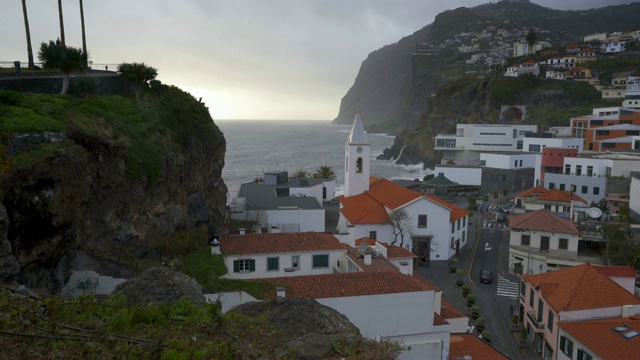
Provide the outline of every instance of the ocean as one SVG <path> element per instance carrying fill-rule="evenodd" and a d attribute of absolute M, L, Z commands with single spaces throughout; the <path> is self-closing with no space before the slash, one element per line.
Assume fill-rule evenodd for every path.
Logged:
<path fill-rule="evenodd" d="M 336 171 L 338 193 L 342 192 L 344 181 L 344 146 L 352 126 L 334 125 L 327 121 L 244 120 L 216 120 L 215 122 L 224 134 L 227 144 L 224 167 L 222 173 L 223 179 L 228 188 L 228 199 L 234 199 L 241 184 L 251 182 L 258 178 L 262 178 L 265 172 L 288 171 L 290 175 L 298 170 L 304 170 L 312 174 L 319 167 L 325 165 L 332 167 Z M 368 139 L 371 146 L 371 176 L 386 178 L 391 180 L 398 179 L 422 179 L 430 170 L 423 170 L 422 165 L 405 166 L 395 164 L 391 161 L 375 160 L 376 156 L 392 145 L 394 140 L 393 136 L 382 134 L 368 134 Z"/>

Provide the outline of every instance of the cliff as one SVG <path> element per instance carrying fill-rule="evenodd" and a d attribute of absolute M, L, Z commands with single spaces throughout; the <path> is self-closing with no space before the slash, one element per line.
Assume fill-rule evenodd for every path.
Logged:
<path fill-rule="evenodd" d="M 119 96 L 97 96 L 81 99 L 68 96 L 35 94 L 0 91 L 0 138 L 2 142 L 0 159 L 0 281 L 14 281 L 56 292 L 69 276 L 71 260 L 78 248 L 97 254 L 117 258 L 159 257 L 154 244 L 161 238 L 200 225 L 211 227 L 225 219 L 226 187 L 221 178 L 226 146 L 224 137 L 211 118 L 205 105 L 177 88 L 154 82 L 140 102 Z"/>

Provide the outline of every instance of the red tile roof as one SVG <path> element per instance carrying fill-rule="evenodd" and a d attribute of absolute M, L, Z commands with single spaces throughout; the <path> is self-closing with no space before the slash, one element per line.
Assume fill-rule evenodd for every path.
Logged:
<path fill-rule="evenodd" d="M 536 197 L 539 194 L 549 191 L 548 189 L 541 185 L 539 185 L 535 187 L 524 191 L 520 193 L 515 195 L 515 199 L 516 198 Z"/>
<path fill-rule="evenodd" d="M 367 246 L 375 246 L 377 242 L 377 241 L 368 237 L 365 237 L 355 240 L 355 245 L 358 246 L 363 242 L 365 242 Z"/>
<path fill-rule="evenodd" d="M 555 232 L 579 235 L 579 231 L 571 220 L 565 219 L 553 214 L 546 210 L 545 209 L 519 214 L 509 216 L 508 227 L 512 229 L 527 229 L 548 232 Z"/>
<path fill-rule="evenodd" d="M 413 273 L 412 277 L 424 285 L 427 289 L 432 290 L 439 292 L 441 292 L 441 290 L 432 282 L 428 279 L 421 275 L 417 272 L 413 272 Z"/>
<path fill-rule="evenodd" d="M 370 265 L 365 265 L 364 258 L 355 251 L 351 251 L 346 254 L 362 271 L 367 272 L 398 271 L 397 267 L 386 259 L 382 257 L 372 257 Z"/>
<path fill-rule="evenodd" d="M 465 355 L 470 356 L 471 359 L 476 360 L 506 360 L 510 358 L 472 334 L 466 333 L 460 334 L 451 334 L 450 338 L 449 359 L 456 359 L 458 358 L 463 359 Z"/>
<path fill-rule="evenodd" d="M 520 64 L 523 65 L 532 65 L 536 63 L 536 62 L 532 60 L 527 60 L 529 61 L 526 61 Z"/>
<path fill-rule="evenodd" d="M 429 195 L 423 195 L 415 191 L 409 189 L 385 179 L 378 179 L 372 178 L 370 182 L 370 189 L 364 193 L 349 197 L 340 196 L 339 200 L 343 206 L 340 211 L 347 219 L 352 224 L 384 224 L 389 223 L 389 216 L 386 209 L 394 210 L 406 205 L 423 197 L 439 204 L 450 211 L 450 221 L 454 221 L 469 214 L 469 212 L 445 201 Z"/>
<path fill-rule="evenodd" d="M 443 298 L 442 299 L 441 301 L 442 305 L 441 314 L 445 319 L 462 318 L 466 318 L 467 316 L 461 312 Z"/>
<path fill-rule="evenodd" d="M 398 246 L 385 244 L 386 243 L 379 243 L 387 249 L 387 258 L 391 259 L 406 258 L 410 258 L 412 259 L 417 257 L 417 255 L 406 249 Z"/>
<path fill-rule="evenodd" d="M 552 189 L 544 193 L 537 196 L 537 200 L 556 201 L 563 202 L 578 201 L 587 204 L 587 201 L 582 198 L 574 193 L 567 191 L 560 190 L 557 188 Z"/>
<path fill-rule="evenodd" d="M 223 254 L 238 255 L 280 253 L 303 252 L 338 250 L 348 250 L 348 246 L 339 242 L 334 236 L 328 233 L 310 232 L 302 232 L 300 233 L 284 233 L 229 235 L 223 235 L 220 240 L 220 249 Z"/>
<path fill-rule="evenodd" d="M 640 333 L 640 317 L 631 317 L 629 318 L 613 318 L 597 320 L 568 322 L 559 322 L 558 326 L 587 347 L 586 351 L 603 359 L 637 359 L 640 353 L 640 336 L 636 336 L 628 339 L 621 335 L 626 333 L 632 329 Z M 612 329 L 625 325 L 631 329 L 618 333 Z"/>
<path fill-rule="evenodd" d="M 602 274 L 611 277 L 627 277 L 636 278 L 636 274 L 633 268 L 629 266 L 594 266 L 595 269 Z"/>
<path fill-rule="evenodd" d="M 267 282 L 287 287 L 287 296 L 313 299 L 364 296 L 386 294 L 433 291 L 411 276 L 404 275 L 396 271 L 374 273 L 364 272 L 344 273 L 271 278 L 250 280 L 254 281 Z"/>
<path fill-rule="evenodd" d="M 579 47 L 579 45 L 575 43 L 571 44 L 569 44 L 565 46 L 565 48 L 570 49 L 580 48 Z"/>
<path fill-rule="evenodd" d="M 443 325 L 447 325 L 450 323 L 440 315 L 434 312 L 434 316 L 433 323 L 434 326 Z"/>
<path fill-rule="evenodd" d="M 576 66 L 578 67 L 574 67 L 568 70 L 568 72 L 578 72 L 582 71 L 589 70 L 588 68 L 581 66 Z"/>
<path fill-rule="evenodd" d="M 640 304 L 640 300 L 608 277 L 599 272 L 590 263 L 535 275 L 522 274 L 522 278 L 534 287 L 539 287 L 544 299 L 557 314 L 563 311 L 581 310 Z"/>

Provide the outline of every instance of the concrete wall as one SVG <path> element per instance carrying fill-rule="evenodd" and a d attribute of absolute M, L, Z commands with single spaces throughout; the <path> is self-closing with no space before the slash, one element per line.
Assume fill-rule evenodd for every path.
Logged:
<path fill-rule="evenodd" d="M 482 169 L 482 180 L 481 193 L 485 194 L 488 193 L 492 194 L 495 191 L 502 193 L 503 189 L 505 189 L 510 192 L 521 192 L 534 186 L 534 180 L 535 168 L 528 168 L 509 170 L 484 167 Z"/>
<path fill-rule="evenodd" d="M 634 177 L 631 179 L 630 192 L 629 191 L 630 199 L 630 208 L 631 216 L 636 222 L 640 222 L 640 177 Z"/>
<path fill-rule="evenodd" d="M 570 175 L 554 174 L 546 173 L 544 183 L 545 187 L 550 188 L 552 183 L 554 188 L 562 189 L 562 185 L 564 185 L 564 191 L 571 191 L 571 186 L 574 185 L 576 194 L 589 202 L 592 201 L 597 203 L 606 196 L 606 189 L 607 177 L 594 177 Z M 597 188 L 598 194 L 594 194 L 594 189 Z"/>
<path fill-rule="evenodd" d="M 509 154 L 487 153 L 481 153 L 480 158 L 483 167 L 502 169 L 532 168 L 536 165 L 535 164 L 536 155 L 524 153 L 518 154 Z"/>
<path fill-rule="evenodd" d="M 289 196 L 298 196 L 315 197 L 321 205 L 323 199 L 323 188 L 322 184 L 318 184 L 313 186 L 297 187 L 291 187 L 289 191 Z"/>
<path fill-rule="evenodd" d="M 439 166 L 435 166 L 434 173 L 435 174 L 443 173 L 445 177 L 452 181 L 456 182 L 461 185 L 477 186 L 481 186 L 482 170 L 480 167 L 465 167 Z"/>
<path fill-rule="evenodd" d="M 333 268 L 337 266 L 337 261 L 341 259 L 341 263 L 346 260 L 345 250 L 331 250 L 329 251 L 305 252 L 284 254 L 280 253 L 251 255 L 225 255 L 223 259 L 228 270 L 226 277 L 233 279 L 253 279 L 275 277 L 283 277 L 286 275 L 284 269 L 292 267 L 292 255 L 298 255 L 300 260 L 299 265 L 299 269 L 293 272 L 294 276 L 310 275 L 333 274 Z M 233 261 L 243 259 L 251 259 L 255 260 L 255 271 L 251 272 L 234 272 Z M 329 266 L 325 268 L 312 268 L 312 261 L 313 255 L 324 255 L 329 254 Z M 279 257 L 279 271 L 267 271 L 267 258 Z"/>
<path fill-rule="evenodd" d="M 580 138 L 562 137 L 541 138 L 529 137 L 525 137 L 523 140 L 523 151 L 532 151 L 531 148 L 539 147 L 539 151 L 534 151 L 541 153 L 543 148 L 547 147 L 560 148 L 577 148 L 579 152 L 582 152 L 584 140 Z M 570 133 L 570 129 L 568 132 Z"/>
<path fill-rule="evenodd" d="M 62 88 L 62 75 L 59 73 L 48 73 L 31 76 L 24 73 L 22 77 L 0 77 L 0 89 L 34 93 L 59 94 Z M 93 77 L 98 83 L 97 94 L 108 95 L 134 96 L 129 83 L 121 79 L 120 76 L 113 72 L 91 72 L 86 74 L 76 73 L 72 74 L 68 92 L 68 94 L 74 95 L 78 94 L 78 89 L 75 81 L 77 77 L 84 76 Z"/>
<path fill-rule="evenodd" d="M 269 228 L 273 225 L 277 225 L 280 226 L 280 231 L 282 232 L 286 231 L 287 224 L 292 227 L 296 224 L 298 225 L 298 229 L 293 232 L 305 232 L 309 231 L 320 232 L 325 232 L 325 213 L 324 209 L 307 210 L 303 209 L 280 209 L 276 210 L 258 211 L 260 226 Z"/>

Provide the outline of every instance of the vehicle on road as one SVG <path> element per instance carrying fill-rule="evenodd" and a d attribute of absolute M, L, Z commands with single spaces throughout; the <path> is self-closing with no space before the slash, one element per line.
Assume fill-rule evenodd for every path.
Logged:
<path fill-rule="evenodd" d="M 500 213 L 502 214 L 497 214 L 496 219 L 499 222 L 506 222 L 507 218 L 506 214 L 504 214 Z"/>
<path fill-rule="evenodd" d="M 481 270 L 480 273 L 480 282 L 483 283 L 491 284 L 492 282 L 492 278 L 493 276 L 492 271 L 485 270 Z"/>

